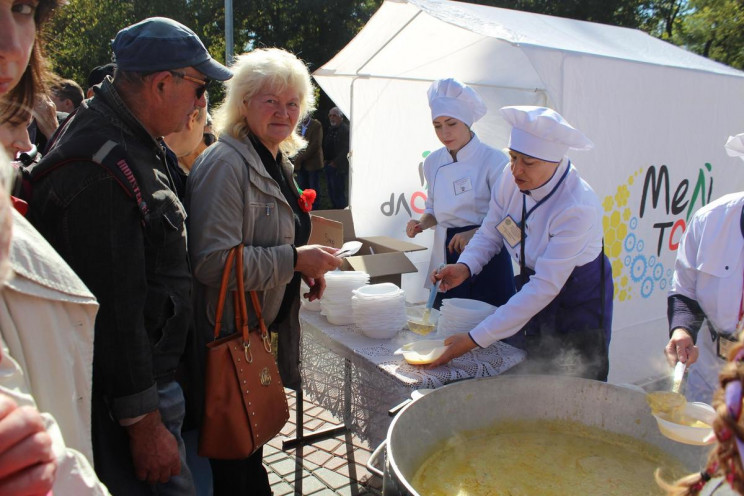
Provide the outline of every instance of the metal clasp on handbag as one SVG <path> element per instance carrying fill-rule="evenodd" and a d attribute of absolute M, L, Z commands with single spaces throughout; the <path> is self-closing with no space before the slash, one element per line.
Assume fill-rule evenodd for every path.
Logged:
<path fill-rule="evenodd" d="M 252 353 L 250 349 L 250 341 L 243 341 L 245 359 L 249 364 L 253 362 L 253 358 Z"/>
<path fill-rule="evenodd" d="M 266 333 L 262 333 L 262 336 L 261 336 L 263 344 L 265 349 L 268 353 L 272 353 L 272 347 L 270 335 L 267 331 Z"/>

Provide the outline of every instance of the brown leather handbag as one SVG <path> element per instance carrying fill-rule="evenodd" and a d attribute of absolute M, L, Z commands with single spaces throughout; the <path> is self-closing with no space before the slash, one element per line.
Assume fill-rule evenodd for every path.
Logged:
<path fill-rule="evenodd" d="M 243 277 L 243 245 L 240 244 L 229 252 L 224 268 L 216 313 L 214 334 L 215 340 L 207 345 L 205 388 L 205 408 L 200 435 L 198 450 L 200 456 L 218 459 L 242 459 L 248 457 L 279 433 L 289 417 L 288 404 L 275 359 L 271 351 L 271 340 L 263 319 L 259 301 L 255 291 L 249 292 L 259 324 L 258 329 L 249 329 Z M 236 333 L 218 339 L 222 325 L 221 321 L 226 297 L 229 277 L 234 265 L 237 290 L 232 292 L 235 309 Z"/>

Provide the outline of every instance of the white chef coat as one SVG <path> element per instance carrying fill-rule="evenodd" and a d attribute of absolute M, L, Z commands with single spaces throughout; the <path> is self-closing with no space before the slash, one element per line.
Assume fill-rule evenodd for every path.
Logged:
<path fill-rule="evenodd" d="M 699 209 L 692 217 L 678 248 L 673 279 L 669 294 L 685 296 L 697 302 L 716 331 L 725 334 L 734 334 L 738 321 L 744 283 L 744 240 L 740 226 L 740 218 L 744 204 L 744 191 L 727 195 Z M 694 401 L 711 402 L 712 394 L 718 385 L 718 374 L 724 362 L 717 358 L 716 346 L 705 323 L 698 333 L 697 344 L 700 350 L 700 355 L 696 363 L 691 366 L 688 376 L 687 397 Z"/>
<path fill-rule="evenodd" d="M 481 142 L 475 134 L 470 141 L 457 152 L 457 161 L 453 161 L 452 157 L 447 149 L 443 147 L 430 154 L 424 162 L 424 173 L 427 184 L 427 197 L 425 212 L 436 217 L 435 236 L 430 260 L 429 275 L 445 261 L 445 246 L 446 232 L 448 228 L 481 225 L 488 211 L 493 189 L 509 159 L 504 153 Z"/>
<path fill-rule="evenodd" d="M 526 200 L 527 212 L 558 185 L 552 196 L 530 214 L 526 224 L 525 266 L 536 271 L 529 281 L 506 303 L 472 330 L 470 334 L 477 344 L 484 347 L 515 334 L 535 315 L 551 302 L 559 293 L 574 269 L 596 259 L 602 249 L 602 209 L 597 196 L 588 184 L 582 180 L 577 170 L 564 157 L 551 179 L 544 185 L 531 191 Z M 518 224 L 522 219 L 523 194 L 515 183 L 509 166 L 506 166 L 495 188 L 487 217 L 458 260 L 466 264 L 475 275 L 504 245 L 514 260 L 519 263 L 520 242 L 510 247 L 496 227 L 509 215 Z M 569 166 L 565 180 L 560 181 Z"/>

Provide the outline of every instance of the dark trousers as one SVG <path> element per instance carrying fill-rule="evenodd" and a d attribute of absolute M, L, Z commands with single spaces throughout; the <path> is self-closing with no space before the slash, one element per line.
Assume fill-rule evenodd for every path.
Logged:
<path fill-rule="evenodd" d="M 209 459 L 212 471 L 214 496 L 272 496 L 267 472 L 262 462 L 263 448 L 261 448 L 248 458 L 237 460 L 227 460 Z"/>
<path fill-rule="evenodd" d="M 327 183 L 330 201 L 334 209 L 344 209 L 348 204 L 346 193 L 348 180 L 348 173 L 339 171 L 338 169 L 327 164 L 324 168 L 326 176 Z"/>
<path fill-rule="evenodd" d="M 438 293 L 433 307 L 439 309 L 444 299 L 453 298 L 463 298 L 481 301 L 497 306 L 505 304 L 516 292 L 512 265 L 510 255 L 506 249 L 502 249 L 500 253 L 496 254 L 483 268 L 480 273 L 463 282 L 462 284 L 443 293 Z M 467 226 L 459 228 L 448 228 L 445 243 L 445 257 L 447 265 L 457 263 L 460 253 L 449 253 L 447 246 L 455 234 L 468 231 L 479 226 Z"/>

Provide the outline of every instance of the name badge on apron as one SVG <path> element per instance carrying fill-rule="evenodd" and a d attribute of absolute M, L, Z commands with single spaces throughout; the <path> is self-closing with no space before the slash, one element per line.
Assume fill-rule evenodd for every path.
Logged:
<path fill-rule="evenodd" d="M 507 215 L 496 227 L 496 228 L 511 248 L 515 248 L 521 239 L 521 231 L 518 223 L 515 222 L 511 215 Z"/>
<path fill-rule="evenodd" d="M 459 195 L 468 191 L 472 191 L 472 185 L 471 181 L 469 177 L 465 177 L 454 181 L 453 186 L 455 195 Z"/>

